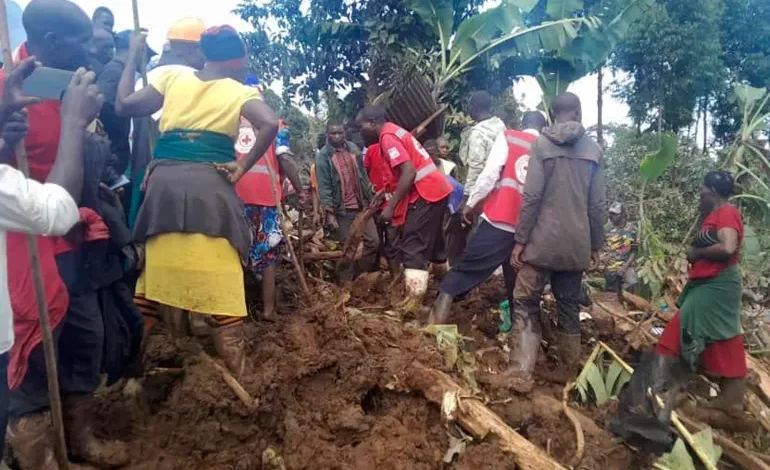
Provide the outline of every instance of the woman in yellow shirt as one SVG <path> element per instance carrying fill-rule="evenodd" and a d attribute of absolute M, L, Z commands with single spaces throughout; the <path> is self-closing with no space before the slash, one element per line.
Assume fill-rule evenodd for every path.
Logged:
<path fill-rule="evenodd" d="M 116 109 L 123 116 L 145 116 L 164 109 L 159 126 L 161 134 L 142 183 L 144 198 L 138 213 L 134 231 L 135 241 L 146 243 L 145 266 L 137 284 L 137 294 L 171 308 L 209 315 L 214 321 L 214 343 L 218 353 L 236 375 L 242 374 L 245 361 L 240 325 L 247 314 L 241 260 L 246 258 L 251 242 L 251 233 L 243 214 L 243 206 L 234 189 L 234 183 L 263 156 L 273 141 L 278 129 L 278 117 L 262 100 L 258 90 L 244 86 L 246 48 L 237 32 L 230 25 L 206 29 L 201 38 L 201 47 L 207 61 L 202 71 L 168 71 L 140 91 L 134 92 L 134 74 L 139 58 L 144 57 L 145 38 L 139 35 L 133 39 L 124 73 L 119 84 Z M 247 158 L 236 161 L 233 144 L 238 135 L 241 115 L 254 126 L 256 141 Z"/>

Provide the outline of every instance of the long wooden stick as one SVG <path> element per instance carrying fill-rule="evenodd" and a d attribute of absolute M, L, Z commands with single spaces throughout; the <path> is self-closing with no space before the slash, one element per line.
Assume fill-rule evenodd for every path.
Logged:
<path fill-rule="evenodd" d="M 147 133 L 149 141 L 151 155 L 154 150 L 155 144 L 155 134 L 153 133 L 152 116 L 145 116 Z M 140 25 L 139 15 L 138 0 L 132 0 L 133 17 L 135 34 L 141 34 L 142 32 Z M 145 57 L 142 57 L 139 64 L 139 71 L 142 79 L 143 87 L 147 87 L 149 83 L 147 75 L 146 50 L 145 48 Z"/>
<path fill-rule="evenodd" d="M 56 354 L 50 321 L 42 275 L 38 244 L 34 235 L 26 235 L 39 315 L 39 323 L 41 328 L 47 376 L 52 422 L 55 433 L 55 453 L 60 469 L 69 470 L 70 466 L 67 453 L 58 376 Z M 13 65 L 6 5 L 5 1 L 0 1 L 0 40 L 2 47 L 4 66 L 6 73 L 12 69 Z M 25 177 L 29 175 L 27 158 L 24 143 L 20 142 L 15 149 L 15 153 L 18 167 Z"/>
<path fill-rule="evenodd" d="M 283 224 L 279 220 L 279 225 L 281 229 L 283 236 L 287 243 L 287 245 L 291 258 L 299 279 L 300 285 L 307 301 L 311 300 L 312 296 L 303 272 L 290 239 L 284 228 Z M 271 182 L 271 187 L 279 218 L 283 218 L 283 207 L 279 196 L 278 195 L 278 187 L 279 181 L 275 171 L 271 166 L 268 160 L 266 164 Z"/>

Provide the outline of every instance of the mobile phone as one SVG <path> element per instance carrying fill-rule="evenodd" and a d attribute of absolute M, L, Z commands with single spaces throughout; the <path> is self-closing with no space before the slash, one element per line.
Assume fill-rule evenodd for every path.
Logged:
<path fill-rule="evenodd" d="M 124 175 L 120 175 L 113 184 L 109 186 L 109 189 L 114 191 L 120 188 L 125 186 L 132 182 Z"/>
<path fill-rule="evenodd" d="M 63 95 L 71 80 L 74 72 L 52 68 L 42 67 L 38 67 L 23 81 L 22 88 L 23 95 L 31 96 L 43 99 L 57 100 L 61 100 Z"/>

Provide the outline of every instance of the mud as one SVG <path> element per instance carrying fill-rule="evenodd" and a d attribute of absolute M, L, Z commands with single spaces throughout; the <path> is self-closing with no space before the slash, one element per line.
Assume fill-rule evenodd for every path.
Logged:
<path fill-rule="evenodd" d="M 514 461 L 491 440 L 472 443 L 449 464 L 442 462 L 450 442 L 438 409 L 421 397 L 395 390 L 398 375 L 414 360 L 449 373 L 432 337 L 419 331 L 417 324 L 426 319 L 436 291 L 434 285 L 415 319 L 399 319 L 389 315 L 394 288 L 386 275 L 363 276 L 348 287 L 349 297 L 331 285 L 315 286 L 320 292 L 313 305 L 293 310 L 300 300 L 291 276 L 279 280 L 285 302 L 276 323 L 246 322 L 245 329 L 250 365 L 240 384 L 260 402 L 252 412 L 237 399 L 214 367 L 200 360 L 201 349 L 216 358 L 209 338 L 175 338 L 159 327 L 148 340 L 144 374 L 137 382 L 141 385 L 101 392 L 97 409 L 99 435 L 127 441 L 133 454 L 130 469 L 177 470 L 229 469 L 236 470 L 281 469 L 262 462 L 265 451 L 278 453 L 288 470 L 429 469 L 516 469 Z M 560 414 L 537 412 L 530 397 L 498 396 L 483 390 L 491 399 L 489 406 L 514 428 L 567 467 L 577 448 L 572 423 Z M 503 280 L 495 278 L 455 303 L 452 319 L 471 340 L 480 371 L 500 372 L 508 363 L 494 332 L 496 308 L 504 298 Z M 586 436 L 586 456 L 577 468 L 609 470 L 650 467 L 638 455 L 603 430 L 596 436 Z M 539 379 L 535 392 L 561 400 L 562 385 Z M 585 325 L 584 359 L 594 345 L 587 338 L 614 340 L 612 333 L 598 332 Z M 579 409 L 604 429 L 607 409 Z M 543 354 L 538 368 L 558 368 L 553 354 Z M 485 332 L 473 326 L 486 325 Z"/>

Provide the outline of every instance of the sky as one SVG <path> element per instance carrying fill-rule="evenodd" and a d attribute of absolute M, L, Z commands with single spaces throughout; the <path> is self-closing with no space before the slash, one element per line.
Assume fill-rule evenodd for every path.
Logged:
<path fill-rule="evenodd" d="M 207 25 L 229 24 L 241 31 L 249 31 L 250 25 L 231 12 L 238 6 L 239 0 L 137 0 L 141 26 L 149 30 L 148 42 L 153 49 L 160 51 L 165 41 L 166 31 L 174 20 L 188 16 L 196 16 L 202 18 Z M 90 16 L 98 6 L 106 6 L 114 12 L 116 19 L 115 31 L 133 28 L 132 0 L 73 0 Z M 571 85 L 569 90 L 577 94 L 583 103 L 584 124 L 588 127 L 597 123 L 597 92 L 596 75 L 591 75 L 577 81 Z M 534 109 L 540 101 L 542 94 L 534 78 L 527 77 L 514 85 L 515 96 L 529 109 Z M 606 92 L 604 96 L 603 114 L 605 123 L 628 123 L 628 107 L 622 102 L 611 98 L 610 93 Z M 30 0 L 17 0 L 23 9 Z M 280 91 L 280 82 L 270 85 L 274 90 Z M 611 77 L 605 73 L 605 87 L 609 82 Z"/>

